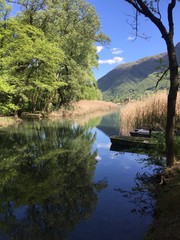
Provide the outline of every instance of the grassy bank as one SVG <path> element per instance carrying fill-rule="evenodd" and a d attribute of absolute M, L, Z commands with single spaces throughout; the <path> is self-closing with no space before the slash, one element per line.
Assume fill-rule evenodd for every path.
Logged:
<path fill-rule="evenodd" d="M 165 182 L 162 186 L 158 186 L 157 201 L 155 211 L 155 215 L 154 222 L 147 235 L 145 239 L 148 240 L 180 240 L 180 162 L 177 162 L 175 166 L 170 169 L 166 169 L 163 175 Z M 121 132 L 126 135 L 131 129 L 139 127 L 145 125 L 160 126 L 165 129 L 166 122 L 167 96 L 167 92 L 163 91 L 152 95 L 145 99 L 130 102 L 121 109 L 121 125 L 122 127 Z M 178 93 L 176 113 L 176 128 L 180 131 L 180 94 Z M 179 149 L 179 142 L 176 142 L 177 145 L 176 148 Z"/>
<path fill-rule="evenodd" d="M 157 124 L 165 128 L 166 123 L 167 103 L 167 92 L 165 91 L 161 91 L 146 98 L 141 100 L 135 101 L 130 102 L 124 106 L 121 110 L 121 114 L 122 130 L 123 133 L 127 133 L 130 130 L 136 127 L 142 126 L 144 124 L 153 124 L 151 125 Z M 179 93 L 177 99 L 176 118 L 177 128 L 180 128 L 180 95 Z"/>
<path fill-rule="evenodd" d="M 168 169 L 164 172 L 164 176 L 166 183 L 167 184 L 163 185 L 159 192 L 157 196 L 157 201 L 155 215 L 155 220 L 150 230 L 147 235 L 146 240 L 179 240 L 180 238 L 180 163 L 179 161 L 172 169 Z"/>
<path fill-rule="evenodd" d="M 119 108 L 120 107 L 116 104 L 111 102 L 100 101 L 90 100 L 80 100 L 82 101 L 75 102 L 67 108 L 62 108 L 58 111 L 55 111 L 49 114 L 48 117 L 53 118 L 57 117 L 60 118 L 68 118 L 66 117 L 73 118 L 82 118 L 83 122 L 85 122 L 92 118 L 99 116 L 101 116 L 109 111 L 114 111 L 114 110 Z M 6 127 L 10 125 L 12 125 L 20 121 L 21 120 L 14 117 L 0 117 L 0 127 Z M 39 114 L 35 114 L 27 113 L 29 119 L 32 118 L 37 119 L 37 116 L 36 118 L 31 116 L 32 115 L 37 115 Z"/>
<path fill-rule="evenodd" d="M 98 113 L 100 114 L 104 112 L 111 111 L 118 108 L 118 105 L 114 103 L 110 102 L 101 101 L 95 100 L 80 100 L 82 101 L 75 102 L 68 108 L 61 108 L 59 111 L 55 111 L 53 112 L 48 116 L 53 117 L 76 117 L 83 116 L 96 113 L 97 115 Z"/>
<path fill-rule="evenodd" d="M 0 127 L 6 127 L 10 125 L 13 125 L 19 122 L 21 120 L 14 117 L 0 117 Z"/>

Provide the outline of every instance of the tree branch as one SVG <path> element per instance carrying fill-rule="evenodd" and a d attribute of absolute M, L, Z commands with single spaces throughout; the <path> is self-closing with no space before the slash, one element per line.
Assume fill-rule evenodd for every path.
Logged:
<path fill-rule="evenodd" d="M 142 9 L 137 5 L 139 4 L 135 2 L 137 1 L 131 0 L 124 0 L 129 3 L 139 12 L 143 14 Z"/>
<path fill-rule="evenodd" d="M 168 16 L 169 28 L 169 32 L 173 37 L 174 33 L 174 29 L 173 14 L 173 10 L 176 4 L 176 0 L 172 0 L 170 4 L 169 2 L 168 9 Z"/>
<path fill-rule="evenodd" d="M 161 16 L 160 7 L 159 6 L 160 0 L 157 0 L 157 12 L 159 16 L 160 21 L 162 17 Z"/>
<path fill-rule="evenodd" d="M 134 11 L 137 11 L 133 14 L 135 15 L 131 15 L 127 14 L 127 16 L 133 18 L 131 22 L 129 21 L 127 21 L 127 22 L 131 27 L 135 33 L 134 35 L 135 35 L 132 41 L 134 41 L 138 38 L 136 37 L 142 38 L 146 40 L 150 38 L 150 36 L 146 36 L 145 34 L 139 34 L 138 27 L 138 18 L 140 13 L 136 10 Z"/>
<path fill-rule="evenodd" d="M 156 89 L 159 83 L 163 78 L 169 70 L 169 66 L 163 73 L 157 82 L 155 87 Z"/>
<path fill-rule="evenodd" d="M 164 25 L 161 20 L 161 19 L 155 16 L 147 5 L 148 4 L 145 4 L 143 0 L 124 0 L 127 2 L 131 4 L 135 9 L 141 13 L 146 17 L 148 18 L 154 23 L 161 33 L 163 38 L 167 41 L 168 33 L 165 26 Z M 175 1 L 177 0 L 173 0 L 171 1 Z"/>

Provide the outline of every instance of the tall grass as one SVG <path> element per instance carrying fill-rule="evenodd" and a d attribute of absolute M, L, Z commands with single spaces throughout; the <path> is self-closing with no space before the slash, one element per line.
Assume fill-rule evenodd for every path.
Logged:
<path fill-rule="evenodd" d="M 163 127 L 164 129 L 166 125 L 167 105 L 167 95 L 168 95 L 166 91 L 163 91 L 156 93 L 144 99 L 130 102 L 123 107 L 122 107 L 120 115 L 121 125 L 121 130 L 122 134 L 126 134 L 131 130 L 134 128 L 141 127 L 145 125 L 149 124 L 153 126 L 158 126 L 156 125 Z M 178 93 L 177 101 L 176 116 L 176 127 L 180 129 L 180 94 Z"/>
<path fill-rule="evenodd" d="M 85 115 L 87 115 L 95 113 L 101 113 L 107 111 L 112 111 L 116 109 L 119 109 L 119 107 L 117 104 L 110 102 L 101 101 L 97 100 L 80 100 L 80 101 L 72 103 L 69 107 L 70 108 L 62 108 L 58 111 L 55 111 L 50 114 L 49 117 L 76 117 L 81 116 L 85 117 Z"/>

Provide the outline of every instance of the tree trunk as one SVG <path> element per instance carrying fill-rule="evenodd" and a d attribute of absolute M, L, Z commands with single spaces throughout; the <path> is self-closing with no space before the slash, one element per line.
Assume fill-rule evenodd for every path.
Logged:
<path fill-rule="evenodd" d="M 167 43 L 168 53 L 169 59 L 170 79 L 170 87 L 168 97 L 167 110 L 167 114 L 166 133 L 166 152 L 167 162 L 167 166 L 171 167 L 174 165 L 175 161 L 174 136 L 175 124 L 176 106 L 176 102 L 178 89 L 179 85 L 178 72 L 178 66 L 176 56 L 175 48 L 172 39 L 165 43 Z"/>
<path fill-rule="evenodd" d="M 153 7 L 152 1 L 136 0 L 124 0 L 129 3 L 140 13 L 151 20 L 159 30 L 162 35 L 162 37 L 166 42 L 169 60 L 170 80 L 170 87 L 168 96 L 167 111 L 166 135 L 166 146 L 167 166 L 172 167 L 175 161 L 174 136 L 175 124 L 176 104 L 177 94 L 179 86 L 178 71 L 178 66 L 177 62 L 176 53 L 173 41 L 174 32 L 173 11 L 176 5 L 177 0 L 173 0 L 169 1 L 167 9 L 168 25 L 168 30 L 161 20 L 161 13 L 159 10 L 159 5 L 160 1 L 154 1 L 157 2 L 157 9 Z M 138 18 L 136 15 L 135 20 L 137 24 Z"/>

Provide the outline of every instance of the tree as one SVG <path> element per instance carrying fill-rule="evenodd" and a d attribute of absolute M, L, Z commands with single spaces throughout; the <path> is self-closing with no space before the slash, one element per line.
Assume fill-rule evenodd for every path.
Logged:
<path fill-rule="evenodd" d="M 1 59 L 0 61 L 2 74 L 0 78 L 0 81 L 7 85 L 4 91 L 4 99 L 8 99 L 6 102 L 1 100 L 2 103 L 8 107 L 9 100 L 10 98 L 11 102 L 16 108 L 30 111 L 41 110 L 46 110 L 46 106 L 53 95 L 55 90 L 66 84 L 56 75 L 63 58 L 63 51 L 59 48 L 59 44 L 57 44 L 53 41 L 49 41 L 41 30 L 28 24 L 24 24 L 13 17 L 7 21 L 1 21 L 0 24 L 1 29 L 0 32 L 0 49 Z M 6 94 L 5 90 L 9 87 L 11 91 Z M 6 23 L 6 27 L 1 27 L 5 23 Z"/>
<path fill-rule="evenodd" d="M 15 92 L 8 97 L 5 91 L 3 92 L 3 98 L 0 96 L 0 100 L 5 97 L 6 103 L 6 107 L 10 113 L 12 108 L 17 108 L 21 111 L 30 111 L 43 110 L 47 111 L 51 108 L 59 108 L 60 106 L 69 104 L 72 100 L 87 99 L 97 99 L 100 95 L 97 85 L 92 72 L 92 68 L 97 66 L 97 58 L 95 42 L 107 43 L 109 40 L 104 34 L 100 32 L 100 22 L 93 6 L 83 0 L 59 0 L 55 1 L 49 0 L 46 1 L 42 0 L 38 1 L 34 0 L 3 0 L 2 8 L 0 4 L 0 16 L 2 15 L 0 23 L 1 28 L 0 33 L 1 47 L 0 52 L 2 60 L 3 79 L 0 79 L 11 87 L 15 86 Z M 8 5 L 4 2 L 20 5 L 21 12 L 10 18 L 7 17 L 6 9 Z M 9 101 L 13 104 L 10 109 Z"/>
<path fill-rule="evenodd" d="M 173 14 L 176 6 L 177 0 L 172 0 L 168 2 L 167 7 L 167 14 L 168 26 L 166 27 L 165 21 L 162 20 L 162 14 L 160 8 L 160 0 L 156 0 L 152 1 L 152 0 L 147 1 L 141 0 L 124 0 L 132 5 L 137 12 L 136 17 L 136 24 L 138 20 L 138 14 L 141 14 L 150 19 L 152 23 L 156 26 L 162 35 L 167 47 L 167 51 L 169 60 L 170 82 L 170 86 L 169 90 L 167 106 L 167 112 L 166 135 L 166 148 L 167 164 L 169 167 L 173 166 L 175 162 L 174 143 L 175 115 L 176 117 L 176 102 L 179 85 L 178 65 L 177 61 L 175 48 L 174 41 L 174 19 Z"/>

